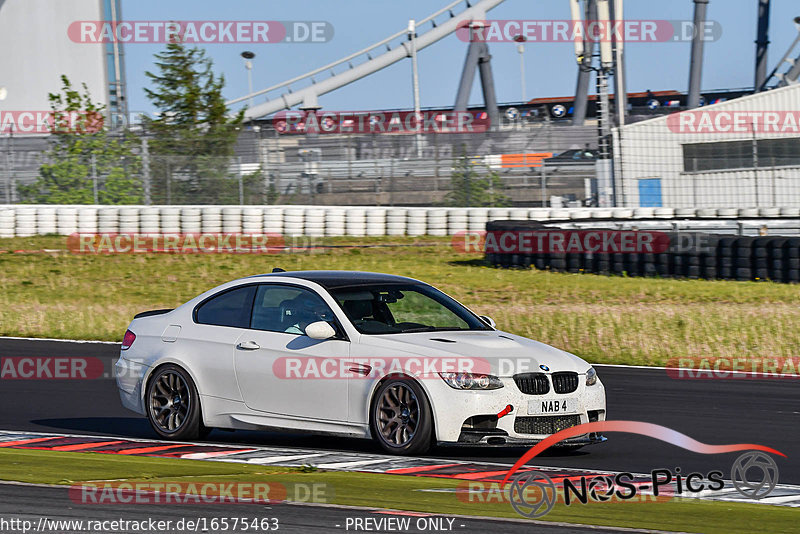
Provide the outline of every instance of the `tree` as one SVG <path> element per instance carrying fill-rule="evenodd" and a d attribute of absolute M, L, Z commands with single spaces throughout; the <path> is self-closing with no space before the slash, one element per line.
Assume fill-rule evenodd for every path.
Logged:
<path fill-rule="evenodd" d="M 213 63 L 199 47 L 190 48 L 180 42 L 167 43 L 166 50 L 156 55 L 157 73 L 145 72 L 153 85 L 153 89 L 145 89 L 146 95 L 159 111 L 157 118 L 144 118 L 146 131 L 154 136 L 150 144 L 154 196 L 175 203 L 217 202 L 223 200 L 230 186 L 231 176 L 229 171 L 239 130 L 244 116 L 243 111 L 231 118 L 222 95 L 224 76 L 216 77 L 212 70 Z"/>
<path fill-rule="evenodd" d="M 139 176 L 140 160 L 135 151 L 138 141 L 130 134 L 112 135 L 104 127 L 104 105 L 93 102 L 87 86 L 83 83 L 83 94 L 74 88 L 67 76 L 61 75 L 62 85 L 61 93 L 49 93 L 49 100 L 51 107 L 51 127 L 50 148 L 45 157 L 46 163 L 40 166 L 38 179 L 32 185 L 20 185 L 18 189 L 22 201 L 30 203 L 67 204 L 92 204 L 96 201 L 102 204 L 137 204 L 142 202 L 143 190 Z M 95 195 L 94 176 L 97 176 L 97 190 Z"/>
<path fill-rule="evenodd" d="M 451 175 L 451 190 L 445 198 L 445 205 L 456 207 L 465 207 L 508 206 L 511 202 L 509 198 L 502 193 L 503 183 L 498 173 L 487 168 L 487 175 L 481 178 L 476 170 L 476 166 L 465 153 L 459 159 Z"/>

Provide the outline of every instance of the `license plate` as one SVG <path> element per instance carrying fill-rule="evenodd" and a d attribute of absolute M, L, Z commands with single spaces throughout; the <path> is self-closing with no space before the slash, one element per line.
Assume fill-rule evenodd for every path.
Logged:
<path fill-rule="evenodd" d="M 577 413 L 577 400 L 573 398 L 565 398 L 563 399 L 553 399 L 531 400 L 528 403 L 528 414 L 554 414 Z"/>

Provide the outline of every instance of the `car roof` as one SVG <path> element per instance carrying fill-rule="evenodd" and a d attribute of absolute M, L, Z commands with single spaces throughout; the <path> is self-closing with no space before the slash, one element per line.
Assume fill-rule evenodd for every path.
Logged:
<path fill-rule="evenodd" d="M 415 279 L 394 275 L 372 272 L 319 270 L 321 271 L 296 271 L 276 272 L 258 275 L 250 278 L 267 278 L 274 277 L 302 279 L 316 283 L 329 290 L 338 288 L 378 284 L 403 284 L 424 285 L 423 283 Z"/>

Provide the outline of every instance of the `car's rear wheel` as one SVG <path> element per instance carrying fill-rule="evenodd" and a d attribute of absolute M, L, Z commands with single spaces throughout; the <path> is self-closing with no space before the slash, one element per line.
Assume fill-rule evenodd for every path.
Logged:
<path fill-rule="evenodd" d="M 158 435 L 164 438 L 178 440 L 195 440 L 208 432 L 201 423 L 199 397 L 193 381 L 185 370 L 173 364 L 167 364 L 157 369 L 149 381 L 145 398 L 147 410 L 147 415 L 151 425 Z"/>
<path fill-rule="evenodd" d="M 391 454 L 406 455 L 423 454 L 430 448 L 433 428 L 432 414 L 430 406 L 423 390 L 414 380 L 406 378 L 387 379 L 378 389 L 373 399 L 371 413 L 371 431 L 374 438 L 383 449 Z"/>

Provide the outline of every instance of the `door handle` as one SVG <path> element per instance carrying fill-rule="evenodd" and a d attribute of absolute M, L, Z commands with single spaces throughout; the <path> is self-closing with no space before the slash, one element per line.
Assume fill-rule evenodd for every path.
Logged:
<path fill-rule="evenodd" d="M 256 350 L 260 349 L 260 347 L 256 342 L 252 341 L 244 341 L 246 342 L 241 342 L 236 345 L 236 348 L 242 350 Z"/>

